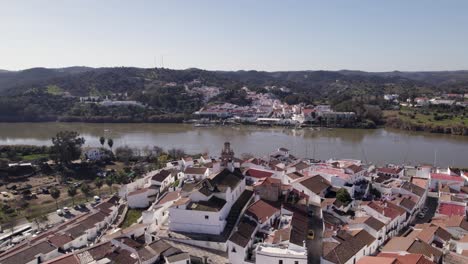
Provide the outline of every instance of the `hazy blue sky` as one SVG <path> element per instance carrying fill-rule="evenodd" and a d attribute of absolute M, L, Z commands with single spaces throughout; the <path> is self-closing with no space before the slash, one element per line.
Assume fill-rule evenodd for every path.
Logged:
<path fill-rule="evenodd" d="M 222 0 L 204 1 L 189 0 L 151 1 L 58 0 L 36 1 L 5 0 L 0 2 L 0 69 L 21 69 L 40 66 L 47 67 L 62 67 L 76 65 L 99 66 L 115 66 L 160 67 L 162 55 L 165 67 L 181 69 L 192 67 L 217 70 L 236 70 L 245 69 L 268 70 L 329 70 L 350 69 L 374 71 L 401 70 L 445 70 L 468 69 L 468 1 L 419 1 L 413 0 L 395 1 L 356 0 L 338 1 L 263 1 L 259 0 L 241 1 L 226 1 Z"/>

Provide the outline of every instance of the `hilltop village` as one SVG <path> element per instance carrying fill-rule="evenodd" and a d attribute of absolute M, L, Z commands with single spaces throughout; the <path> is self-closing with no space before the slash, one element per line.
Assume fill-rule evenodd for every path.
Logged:
<path fill-rule="evenodd" d="M 168 161 L 164 168 L 150 171 L 128 183 L 120 185 L 116 193 L 106 198 L 98 199 L 87 207 L 87 211 L 51 227 L 44 232 L 36 234 L 0 253 L 0 264 L 34 263 L 70 264 L 107 263 L 229 263 L 236 264 L 259 263 L 297 264 L 316 263 L 357 264 L 380 263 L 468 263 L 468 224 L 467 217 L 468 185 L 468 171 L 451 168 L 437 168 L 430 165 L 412 166 L 391 165 L 377 166 L 350 159 L 313 160 L 294 156 L 294 150 L 279 148 L 261 157 L 237 158 L 234 146 L 227 141 L 218 153 L 205 154 L 198 157 L 186 156 L 178 160 Z M 126 227 L 121 225 L 126 214 L 136 210 L 141 213 L 133 224 Z"/>

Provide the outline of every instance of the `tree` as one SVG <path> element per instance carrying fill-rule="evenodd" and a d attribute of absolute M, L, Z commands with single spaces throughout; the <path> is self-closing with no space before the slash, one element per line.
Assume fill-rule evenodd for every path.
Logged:
<path fill-rule="evenodd" d="M 351 196 L 345 188 L 341 188 L 341 189 L 337 191 L 336 195 L 336 199 L 346 205 L 350 203 L 352 200 Z"/>
<path fill-rule="evenodd" d="M 153 146 L 153 147 L 152 151 L 155 156 L 158 157 L 164 152 L 164 149 L 161 147 L 157 146 Z"/>
<path fill-rule="evenodd" d="M 105 140 L 105 139 L 102 135 L 99 140 L 101 145 L 104 146 Z"/>
<path fill-rule="evenodd" d="M 168 156 L 164 154 L 162 155 L 160 155 L 157 162 L 158 162 L 158 168 L 162 168 L 166 167 L 167 159 L 168 161 Z"/>
<path fill-rule="evenodd" d="M 106 177 L 105 181 L 108 186 L 109 186 L 110 190 L 111 194 L 112 192 L 112 186 L 114 182 L 114 181 L 113 177 L 109 176 L 107 177 Z"/>
<path fill-rule="evenodd" d="M 67 191 L 68 195 L 72 198 L 73 207 L 75 205 L 74 198 L 77 194 L 77 190 L 76 187 L 73 186 L 69 186 Z"/>
<path fill-rule="evenodd" d="M 82 137 L 80 137 L 78 132 L 70 131 L 61 131 L 54 137 L 52 139 L 53 146 L 51 148 L 51 155 L 54 160 L 61 163 L 68 164 L 73 160 L 75 160 L 79 158 L 81 154 L 81 146 L 85 143 L 85 139 Z"/>
<path fill-rule="evenodd" d="M 86 201 L 88 201 L 88 199 L 91 195 L 91 189 L 88 184 L 84 183 L 83 183 L 80 188 L 81 192 L 85 195 Z"/>
<path fill-rule="evenodd" d="M 118 147 L 115 152 L 116 159 L 125 163 L 126 165 L 134 155 L 133 151 L 130 147 L 126 146 L 121 146 L 123 147 Z"/>
<path fill-rule="evenodd" d="M 58 201 L 57 201 L 60 196 L 61 193 L 60 190 L 54 187 L 55 188 L 51 188 L 49 192 L 50 192 L 51 197 L 55 200 L 57 209 L 59 208 L 58 205 Z"/>
<path fill-rule="evenodd" d="M 370 192 L 374 197 L 379 199 L 380 197 L 381 199 L 381 193 L 378 189 L 374 188 L 371 184 L 370 191 Z"/>
<path fill-rule="evenodd" d="M 98 178 L 95 179 L 95 185 L 98 190 L 99 196 L 101 195 L 100 190 L 103 185 L 103 181 L 102 179 L 98 177 Z"/>
<path fill-rule="evenodd" d="M 113 139 L 109 138 L 107 141 L 107 143 L 110 149 L 112 150 L 113 144 L 114 144 Z"/>
<path fill-rule="evenodd" d="M 124 171 L 120 171 L 116 174 L 115 181 L 116 183 L 120 184 L 124 184 L 128 183 L 129 179 L 128 174 Z"/>
<path fill-rule="evenodd" d="M 173 158 L 174 159 L 179 159 L 185 156 L 186 154 L 184 150 L 182 149 L 176 148 L 172 148 L 168 150 L 168 152 L 169 156 Z"/>
<path fill-rule="evenodd" d="M 30 207 L 26 210 L 27 218 L 31 220 L 31 219 L 36 223 L 37 227 L 37 229 L 40 229 L 40 224 L 43 223 L 47 222 L 48 218 L 44 211 L 40 208 L 38 207 Z"/>

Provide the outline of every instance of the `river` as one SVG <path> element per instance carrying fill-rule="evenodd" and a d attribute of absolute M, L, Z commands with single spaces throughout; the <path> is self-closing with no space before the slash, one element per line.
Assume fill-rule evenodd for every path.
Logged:
<path fill-rule="evenodd" d="M 361 129 L 325 129 L 318 131 L 307 129 L 295 130 L 287 128 L 268 128 L 249 126 L 195 128 L 191 125 L 185 124 L 103 124 L 81 123 L 0 123 L 0 144 L 18 144 L 51 145 L 51 137 L 61 130 L 69 130 L 78 131 L 86 140 L 85 146 L 100 146 L 99 140 L 101 136 L 114 139 L 114 148 L 124 145 L 140 148 L 157 145 L 166 149 L 174 147 L 182 148 L 188 153 L 195 153 L 208 152 L 214 155 L 218 155 L 224 141 L 230 141 L 238 157 L 243 153 L 248 153 L 264 155 L 280 147 L 286 147 L 296 156 L 320 159 L 337 158 L 354 158 L 381 165 L 386 163 L 405 164 L 435 164 L 439 166 L 449 166 L 468 167 L 468 137 L 418 132 L 410 132 L 388 129 L 365 130 Z"/>

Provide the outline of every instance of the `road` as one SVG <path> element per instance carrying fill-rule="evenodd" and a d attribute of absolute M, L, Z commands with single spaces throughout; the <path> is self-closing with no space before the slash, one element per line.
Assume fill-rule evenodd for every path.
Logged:
<path fill-rule="evenodd" d="M 438 199 L 433 197 L 427 197 L 425 204 L 425 207 L 428 207 L 428 211 L 422 219 L 417 216 L 415 218 L 412 223 L 414 224 L 418 224 L 427 223 L 431 220 L 434 215 L 437 208 L 438 203 Z"/>
<path fill-rule="evenodd" d="M 308 254 L 308 263 L 320 263 L 320 259 L 322 251 L 322 241 L 323 225 L 323 221 L 319 217 L 321 208 L 317 206 L 310 205 L 309 208 L 313 213 L 313 215 L 309 217 L 309 229 L 313 229 L 315 236 L 312 240 L 308 239 L 306 243 Z"/>

